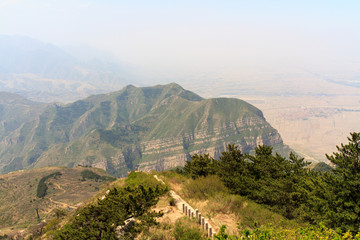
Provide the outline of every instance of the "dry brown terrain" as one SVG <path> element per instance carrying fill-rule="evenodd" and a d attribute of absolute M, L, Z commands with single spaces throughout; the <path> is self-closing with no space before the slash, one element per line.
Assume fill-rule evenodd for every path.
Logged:
<path fill-rule="evenodd" d="M 110 183 L 102 180 L 89 179 L 83 180 L 80 172 L 86 170 L 90 170 L 101 176 L 109 176 L 106 172 L 101 169 L 79 167 L 71 169 L 63 167 L 48 167 L 30 170 L 23 170 L 9 173 L 0 176 L 0 236 L 6 234 L 17 232 L 37 223 L 36 208 L 38 208 L 40 219 L 42 221 L 52 217 L 54 209 L 62 209 L 68 212 L 73 212 L 86 201 L 98 194 L 103 185 Z M 50 178 L 45 182 L 48 187 L 46 196 L 42 198 L 38 198 L 36 193 L 38 184 L 41 178 L 58 171 L 62 174 L 55 178 Z"/>
<path fill-rule="evenodd" d="M 284 141 L 288 145 L 298 153 L 304 156 L 307 160 L 314 161 L 326 161 L 325 153 L 330 154 L 336 151 L 336 146 L 346 142 L 350 132 L 360 132 L 360 96 L 327 96 L 313 97 L 309 96 L 273 97 L 266 97 L 260 98 L 256 96 L 246 97 L 242 97 L 262 110 L 266 119 L 272 126 L 278 130 Z"/>

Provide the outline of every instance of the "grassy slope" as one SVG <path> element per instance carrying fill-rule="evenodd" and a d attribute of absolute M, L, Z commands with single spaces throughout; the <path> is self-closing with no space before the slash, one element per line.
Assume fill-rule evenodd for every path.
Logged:
<path fill-rule="evenodd" d="M 231 238 L 223 236 L 216 239 L 314 239 L 318 240 L 323 239 L 360 239 L 360 232 L 355 236 L 348 232 L 344 233 L 337 232 L 322 225 L 316 226 L 296 220 L 289 220 L 278 214 L 271 211 L 264 205 L 257 204 L 241 196 L 237 196 L 230 194 L 226 188 L 216 176 L 211 176 L 194 180 L 188 178 L 183 175 L 176 174 L 175 172 L 168 171 L 159 174 L 162 179 L 186 201 L 194 208 L 199 209 L 203 216 L 209 220 L 217 233 L 220 233 L 220 227 L 226 225 L 225 234 L 230 234 L 235 238 Z M 173 207 L 169 206 L 170 197 L 166 196 L 156 206 L 156 210 L 164 210 L 165 214 L 159 221 L 159 225 L 143 232 L 141 239 L 205 239 L 200 237 L 194 238 L 178 238 L 174 237 L 178 231 L 191 232 L 191 236 L 196 236 L 196 233 L 192 229 L 193 224 L 186 219 L 182 218 L 182 214 L 175 214 L 179 211 Z"/>
<path fill-rule="evenodd" d="M 225 224 L 227 226 L 229 233 L 236 233 L 240 230 L 247 228 L 253 229 L 255 221 L 260 226 L 267 226 L 271 224 L 286 227 L 298 227 L 303 225 L 292 220 L 289 220 L 263 206 L 243 197 L 230 194 L 226 188 L 216 176 L 210 176 L 204 179 L 193 180 L 169 171 L 161 173 L 161 175 L 170 186 L 186 201 L 194 208 L 197 208 L 205 217 L 210 219 L 215 225 L 215 231 L 219 231 L 220 227 Z"/>
<path fill-rule="evenodd" d="M 67 211 L 74 211 L 74 209 L 81 205 L 83 201 L 95 195 L 106 183 L 105 181 L 96 181 L 93 179 L 86 179 L 86 181 L 82 181 L 81 172 L 85 170 L 90 170 L 101 176 L 109 176 L 107 173 L 100 169 L 79 167 L 71 169 L 60 167 L 48 167 L 31 170 L 20 171 L 14 172 L 0 176 L 0 229 L 10 227 L 17 229 L 26 227 L 37 222 L 35 208 L 39 208 L 39 213 L 41 220 L 51 217 L 55 208 L 65 209 Z M 36 193 L 38 182 L 43 177 L 55 172 L 60 172 L 62 175 L 56 179 L 51 178 L 46 181 L 48 188 L 47 195 L 43 198 L 37 198 Z"/>

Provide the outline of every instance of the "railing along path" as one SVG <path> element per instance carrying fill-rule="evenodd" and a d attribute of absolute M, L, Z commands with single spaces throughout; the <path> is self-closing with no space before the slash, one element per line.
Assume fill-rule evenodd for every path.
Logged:
<path fill-rule="evenodd" d="M 170 190 L 170 194 L 173 199 L 174 197 L 176 207 L 184 214 L 190 218 L 195 218 L 197 222 L 201 227 L 203 229 L 207 232 L 208 236 L 212 238 L 217 233 L 213 231 L 213 228 L 209 222 L 209 220 L 204 218 L 198 209 L 194 209 L 175 192 L 172 190 Z M 164 184 L 165 184 L 162 179 L 158 178 L 157 175 L 154 175 L 154 178 L 158 181 Z"/>

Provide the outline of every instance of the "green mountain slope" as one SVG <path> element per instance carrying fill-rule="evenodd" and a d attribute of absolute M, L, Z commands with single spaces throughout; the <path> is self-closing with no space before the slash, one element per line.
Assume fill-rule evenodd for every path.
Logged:
<path fill-rule="evenodd" d="M 120 91 L 107 94 L 97 95 L 64 106 L 54 105 L 48 106 L 37 119 L 24 125 L 11 135 L 10 141 L 1 145 L 0 150 L 0 166 L 3 172 L 7 172 L 20 169 L 56 165 L 64 165 L 70 167 L 78 164 L 95 166 L 105 169 L 113 175 L 120 176 L 137 167 L 143 170 L 148 169 L 163 170 L 183 165 L 191 154 L 207 152 L 216 157 L 224 150 L 226 145 L 230 143 L 238 144 L 244 152 L 249 151 L 259 144 L 273 145 L 276 151 L 286 151 L 279 134 L 265 120 L 260 110 L 245 102 L 237 99 L 204 99 L 197 95 L 184 89 L 177 84 L 173 83 L 168 85 L 139 88 L 130 85 Z"/>
<path fill-rule="evenodd" d="M 24 123 L 29 122 L 37 118 L 41 113 L 45 107 L 45 104 L 34 102 L 26 99 L 16 94 L 9 93 L 5 92 L 0 92 L 0 139 L 3 138 L 24 124 Z"/>

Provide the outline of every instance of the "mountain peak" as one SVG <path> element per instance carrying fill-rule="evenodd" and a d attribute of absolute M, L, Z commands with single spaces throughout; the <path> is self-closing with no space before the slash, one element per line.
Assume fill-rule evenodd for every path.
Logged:
<path fill-rule="evenodd" d="M 130 85 L 117 92 L 92 96 L 86 99 L 62 106 L 49 106 L 36 120 L 15 126 L 6 133 L 8 137 L 3 141 L 5 148 L 0 149 L 0 171 L 7 172 L 26 168 L 39 167 L 51 165 L 65 165 L 71 167 L 79 164 L 100 167 L 117 176 L 123 176 L 127 171 L 133 170 L 137 164 L 140 170 L 153 169 L 162 170 L 178 166 L 183 166 L 185 161 L 191 154 L 207 152 L 216 157 L 228 143 L 238 144 L 245 153 L 259 144 L 265 144 L 275 146 L 284 149 L 281 137 L 265 120 L 258 109 L 238 99 L 204 99 L 192 92 L 184 89 L 176 83 L 150 87 L 137 87 Z M 34 150 L 29 151 L 30 147 Z"/>
<path fill-rule="evenodd" d="M 191 101 L 200 101 L 204 99 L 198 95 L 190 91 L 186 90 L 178 84 L 173 82 L 168 84 L 162 85 L 158 85 L 146 87 L 137 87 L 133 85 L 128 85 L 117 93 L 130 95 L 134 98 L 138 98 L 141 95 L 147 99 L 152 102 L 159 102 L 166 98 L 171 97 L 178 96 L 181 98 Z"/>
<path fill-rule="evenodd" d="M 130 84 L 126 86 L 125 89 L 129 89 L 138 88 L 134 86 L 135 85 Z"/>
<path fill-rule="evenodd" d="M 185 89 L 178 84 L 174 82 L 164 85 L 165 87 L 176 88 L 184 90 Z"/>

